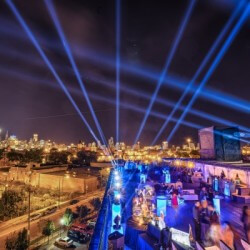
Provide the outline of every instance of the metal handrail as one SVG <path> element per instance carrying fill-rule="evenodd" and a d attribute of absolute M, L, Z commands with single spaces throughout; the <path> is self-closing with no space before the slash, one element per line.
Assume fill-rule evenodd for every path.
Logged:
<path fill-rule="evenodd" d="M 97 221 L 91 241 L 89 245 L 89 250 L 104 250 L 108 248 L 108 235 L 107 228 L 109 219 L 110 211 L 109 198 L 107 194 L 109 189 L 110 189 L 113 171 L 111 170 L 106 187 L 102 203 L 101 209 L 100 209 Z"/>

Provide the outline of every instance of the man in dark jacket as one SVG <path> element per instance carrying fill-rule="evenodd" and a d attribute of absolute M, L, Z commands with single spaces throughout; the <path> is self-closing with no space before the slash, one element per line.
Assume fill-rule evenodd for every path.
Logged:
<path fill-rule="evenodd" d="M 165 227 L 165 228 L 161 230 L 160 239 L 160 245 L 162 246 L 163 250 L 167 250 L 171 249 L 172 238 L 172 234 L 169 228 L 167 227 Z"/>
<path fill-rule="evenodd" d="M 200 241 L 201 239 L 201 227 L 200 218 L 201 206 L 200 202 L 196 202 L 194 207 L 193 208 L 193 216 L 195 228 L 195 235 L 196 241 Z"/>

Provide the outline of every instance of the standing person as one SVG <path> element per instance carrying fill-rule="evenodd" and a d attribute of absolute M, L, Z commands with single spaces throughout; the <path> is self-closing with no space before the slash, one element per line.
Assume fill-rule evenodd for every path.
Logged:
<path fill-rule="evenodd" d="M 195 235 L 196 241 L 200 241 L 201 239 L 201 232 L 200 215 L 201 206 L 200 202 L 196 202 L 194 207 L 193 208 L 193 215 L 195 230 Z"/>
<path fill-rule="evenodd" d="M 172 234 L 169 228 L 169 227 L 166 226 L 165 228 L 161 230 L 160 239 L 160 244 L 163 250 L 170 250 L 171 248 L 172 238 Z"/>
<path fill-rule="evenodd" d="M 247 205 L 245 205 L 242 210 L 242 215 L 241 220 L 243 224 L 244 229 L 246 237 L 248 243 L 250 243 L 250 213 L 249 209 Z"/>
<path fill-rule="evenodd" d="M 210 215 L 208 207 L 208 204 L 206 200 L 203 200 L 201 204 L 200 220 L 201 226 L 201 240 L 205 240 L 206 234 L 209 228 L 210 224 Z"/>
<path fill-rule="evenodd" d="M 219 224 L 220 222 L 219 221 L 219 217 L 216 211 L 215 210 L 211 212 L 210 219 L 210 225 L 215 224 Z"/>
<path fill-rule="evenodd" d="M 206 246 L 215 246 L 220 247 L 220 240 L 222 239 L 222 235 L 221 230 L 222 232 L 221 225 L 216 223 L 212 223 L 210 226 L 206 236 L 206 240 L 205 242 Z"/>
<path fill-rule="evenodd" d="M 206 187 L 202 187 L 200 194 L 200 199 L 201 203 L 202 201 L 207 199 L 207 194 Z"/>
<path fill-rule="evenodd" d="M 176 192 L 173 192 L 172 199 L 172 205 L 173 207 L 177 207 L 178 205 L 178 198 Z"/>
<path fill-rule="evenodd" d="M 221 233 L 222 240 L 228 247 L 232 249 L 236 249 L 235 246 L 235 241 L 234 232 L 229 222 L 225 222 L 222 228 L 222 235 Z"/>
<path fill-rule="evenodd" d="M 210 186 L 208 194 L 208 199 L 212 204 L 213 202 L 214 194 L 212 189 Z"/>

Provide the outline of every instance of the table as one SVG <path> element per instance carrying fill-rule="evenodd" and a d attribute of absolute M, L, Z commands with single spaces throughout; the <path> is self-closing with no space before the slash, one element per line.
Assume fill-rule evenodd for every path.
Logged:
<path fill-rule="evenodd" d="M 136 250 L 160 250 L 160 247 L 156 245 L 159 242 L 155 240 L 155 239 L 151 237 L 146 233 L 141 233 L 143 234 L 140 234 L 138 238 Z"/>
<path fill-rule="evenodd" d="M 130 217 L 127 221 L 126 225 L 125 234 L 125 245 L 132 249 L 136 249 L 136 247 L 139 235 L 146 232 L 147 226 L 145 225 L 139 225 L 138 222 L 134 221 L 132 217 Z"/>
<path fill-rule="evenodd" d="M 149 223 L 147 229 L 147 234 L 152 237 L 156 239 L 158 242 L 160 239 L 160 237 L 161 231 L 159 227 L 157 227 L 151 223 Z"/>
<path fill-rule="evenodd" d="M 194 194 L 187 194 L 180 196 L 186 201 L 195 201 L 199 199 L 198 195 Z"/>

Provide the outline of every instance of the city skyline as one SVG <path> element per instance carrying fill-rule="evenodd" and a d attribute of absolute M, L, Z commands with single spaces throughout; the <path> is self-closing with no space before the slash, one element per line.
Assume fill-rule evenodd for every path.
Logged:
<path fill-rule="evenodd" d="M 0 142 L 3 141 L 10 139 L 10 138 L 15 139 L 26 142 L 32 141 L 36 141 L 35 140 L 34 138 L 38 138 L 36 140 L 37 142 L 42 141 L 49 141 L 54 143 L 66 145 L 82 143 L 86 145 L 93 144 L 91 143 L 102 145 L 100 141 L 97 144 L 94 140 L 90 141 L 84 141 L 86 140 L 80 138 L 76 141 L 72 141 L 68 143 L 63 141 L 56 141 L 50 138 L 46 138 L 41 137 L 38 133 L 34 133 L 29 136 L 26 138 L 20 138 L 17 134 L 13 133 L 11 133 L 7 130 L 0 129 Z M 179 146 L 184 144 L 187 143 L 187 144 L 191 142 L 196 144 L 200 142 L 193 141 L 195 140 L 189 136 L 185 136 L 187 137 L 182 138 L 182 144 L 178 145 L 170 144 L 170 146 Z M 114 136 L 110 136 L 112 137 L 107 138 L 107 144 L 109 147 L 112 143 L 114 146 L 118 143 L 114 141 Z M 158 143 L 151 146 L 155 146 L 160 145 L 166 143 L 169 147 L 169 143 L 166 141 L 162 141 Z M 129 146 L 133 146 L 133 144 L 128 144 L 124 142 L 120 141 L 119 144 L 125 144 Z M 149 146 L 151 145 L 143 144 L 143 146 Z M 137 145 L 138 143 L 142 145 L 140 141 L 139 142 L 138 140 Z"/>

